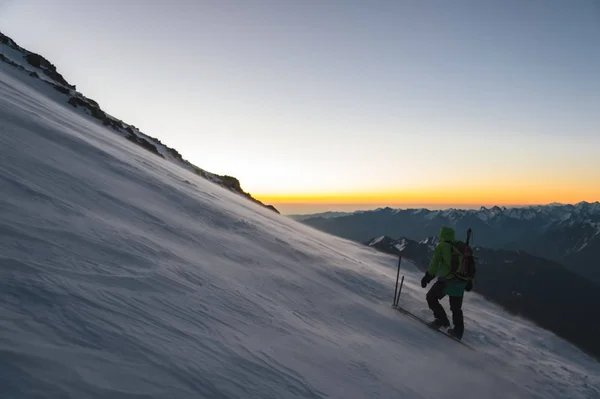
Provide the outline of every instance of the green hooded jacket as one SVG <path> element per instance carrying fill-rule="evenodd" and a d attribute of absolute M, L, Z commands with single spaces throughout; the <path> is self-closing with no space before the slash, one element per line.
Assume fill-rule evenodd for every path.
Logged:
<path fill-rule="evenodd" d="M 453 247 L 449 242 L 455 242 L 455 231 L 449 227 L 442 227 L 440 231 L 440 243 L 436 246 L 433 257 L 428 269 L 428 273 L 432 276 L 438 276 L 442 279 L 448 278 L 451 270 L 451 259 Z"/>
<path fill-rule="evenodd" d="M 432 260 L 429 265 L 427 273 L 431 276 L 438 276 L 438 279 L 446 282 L 444 293 L 450 296 L 463 296 L 466 285 L 466 281 L 462 280 L 454 279 L 451 273 L 451 261 L 453 246 L 451 243 L 455 241 L 455 230 L 449 227 L 442 227 L 440 231 L 440 243 L 436 246 Z"/>

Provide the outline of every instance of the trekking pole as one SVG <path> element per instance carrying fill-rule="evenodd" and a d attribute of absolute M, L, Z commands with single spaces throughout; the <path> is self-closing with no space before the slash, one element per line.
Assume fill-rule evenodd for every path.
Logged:
<path fill-rule="evenodd" d="M 393 306 L 396 306 L 397 304 L 398 286 L 399 275 L 401 262 L 401 256 L 399 256 L 399 257 L 396 282 L 394 296 L 393 302 Z"/>
<path fill-rule="evenodd" d="M 397 297 L 395 306 L 398 306 L 398 304 L 400 296 L 403 286 L 403 284 L 405 276 L 403 274 L 402 279 L 400 285 L 399 292 L 398 290 L 398 295 Z"/>

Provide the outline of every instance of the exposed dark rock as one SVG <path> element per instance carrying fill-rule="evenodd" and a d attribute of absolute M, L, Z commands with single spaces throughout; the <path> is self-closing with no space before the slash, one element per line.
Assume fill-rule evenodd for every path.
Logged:
<path fill-rule="evenodd" d="M 135 134 L 131 134 L 126 137 L 129 141 L 130 141 L 137 144 L 138 145 L 150 152 L 163 158 L 165 158 L 159 152 L 155 145 L 154 145 L 148 141 L 140 137 Z"/>
<path fill-rule="evenodd" d="M 172 148 L 168 148 L 167 151 L 168 153 L 176 159 L 183 161 L 183 159 L 180 153 L 176 150 Z"/>
<path fill-rule="evenodd" d="M 67 103 L 74 107 L 83 106 L 84 106 L 85 103 L 79 98 L 77 97 L 70 97 Z"/>
<path fill-rule="evenodd" d="M 107 122 L 107 117 L 104 111 L 96 107 L 95 107 L 88 103 L 85 104 L 87 104 L 87 108 L 90 110 L 93 117 L 102 121 L 103 122 Z M 109 123 L 103 123 L 106 125 Z"/>
<path fill-rule="evenodd" d="M 22 66 L 16 63 L 7 57 L 0 53 L 0 61 L 2 61 L 12 66 L 16 67 L 21 70 L 24 69 Z"/>
<path fill-rule="evenodd" d="M 41 68 L 42 67 L 42 63 L 44 59 L 40 56 L 32 53 L 33 54 L 29 54 L 25 57 L 28 63 L 33 66 L 37 68 Z"/>
<path fill-rule="evenodd" d="M 53 84 L 54 89 L 64 94 L 70 94 L 70 90 L 67 88 L 63 86 L 55 84 Z M 39 79 L 39 76 L 35 76 L 38 77 Z"/>
<path fill-rule="evenodd" d="M 0 33 L 0 42 L 2 43 L 10 46 L 12 40 L 6 36 L 4 34 Z"/>
<path fill-rule="evenodd" d="M 101 121 L 104 126 L 108 126 L 118 131 L 122 127 L 121 122 L 109 117 L 106 113 L 94 105 L 95 103 L 83 98 L 73 96 L 69 98 L 68 103 L 74 107 L 82 107 L 86 109 L 90 112 L 91 116 Z"/>
<path fill-rule="evenodd" d="M 227 188 L 234 190 L 234 191 L 243 192 L 239 180 L 234 177 L 230 176 L 219 176 L 223 182 L 222 185 Z"/>
<path fill-rule="evenodd" d="M 48 61 L 43 57 L 37 54 L 33 53 L 28 53 L 25 57 L 26 61 L 31 65 L 37 68 L 42 70 L 47 76 L 54 80 L 58 83 L 64 86 L 72 87 L 63 77 L 60 73 L 58 73 L 55 66 Z"/>

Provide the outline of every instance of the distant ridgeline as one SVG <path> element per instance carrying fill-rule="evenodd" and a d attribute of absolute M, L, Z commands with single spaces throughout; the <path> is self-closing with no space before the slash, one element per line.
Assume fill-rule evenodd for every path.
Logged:
<path fill-rule="evenodd" d="M 160 140 L 146 135 L 134 126 L 126 123 L 104 112 L 96 101 L 88 98 L 76 90 L 76 86 L 69 84 L 57 70 L 55 66 L 43 57 L 19 46 L 10 38 L 0 32 L 0 60 L 26 73 L 31 77 L 52 86 L 58 92 L 64 95 L 65 102 L 75 108 L 79 108 L 86 114 L 94 118 L 123 137 L 158 156 L 173 162 L 220 186 L 224 187 L 278 213 L 274 206 L 264 204 L 253 197 L 242 189 L 238 180 L 234 177 L 217 175 L 206 171 L 192 164 L 183 158 L 176 150 L 165 145 Z"/>
<path fill-rule="evenodd" d="M 533 255 L 559 263 L 568 269 L 600 285 L 600 202 L 591 203 L 583 202 L 574 205 L 564 205 L 556 204 L 515 208 L 496 207 L 473 210 L 450 209 L 446 210 L 410 209 L 405 210 L 386 208 L 369 211 L 363 211 L 337 217 L 316 215 L 310 217 L 304 216 L 301 221 L 306 224 L 326 232 L 345 238 L 363 243 L 369 241 L 372 237 L 385 236 L 396 238 L 407 237 L 414 239 L 438 235 L 441 226 L 450 226 L 456 229 L 459 235 L 464 233 L 470 226 L 473 230 L 473 244 L 488 248 L 525 251 Z"/>

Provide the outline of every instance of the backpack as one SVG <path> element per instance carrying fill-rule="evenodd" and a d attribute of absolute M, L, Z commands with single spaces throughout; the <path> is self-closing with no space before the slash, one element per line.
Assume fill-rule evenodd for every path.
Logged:
<path fill-rule="evenodd" d="M 451 270 L 450 274 L 454 274 L 458 278 L 465 280 L 474 280 L 476 273 L 476 268 L 475 259 L 473 255 L 473 251 L 469 244 L 461 241 L 447 242 L 452 245 Z"/>

